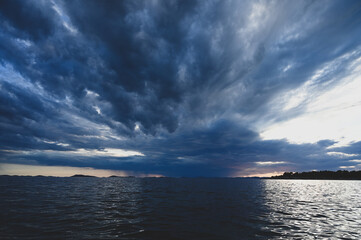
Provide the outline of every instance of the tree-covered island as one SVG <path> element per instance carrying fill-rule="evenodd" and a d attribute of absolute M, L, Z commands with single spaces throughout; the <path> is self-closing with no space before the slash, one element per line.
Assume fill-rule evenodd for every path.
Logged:
<path fill-rule="evenodd" d="M 272 176 L 271 179 L 314 179 L 335 180 L 361 180 L 361 171 L 350 171 L 344 170 L 332 171 L 328 171 L 324 170 L 326 171 L 321 171 L 299 172 L 284 172 L 283 175 L 276 176 Z"/>

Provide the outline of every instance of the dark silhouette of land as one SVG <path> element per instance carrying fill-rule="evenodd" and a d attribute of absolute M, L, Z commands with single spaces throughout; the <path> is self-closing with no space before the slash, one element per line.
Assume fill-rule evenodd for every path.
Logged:
<path fill-rule="evenodd" d="M 112 175 L 107 178 L 137 178 L 134 176 L 120 176 Z"/>
<path fill-rule="evenodd" d="M 345 170 L 331 171 L 326 170 L 322 171 L 298 172 L 284 172 L 282 175 L 269 177 L 236 177 L 239 179 L 318 179 L 323 180 L 321 179 L 328 180 L 361 180 L 361 171 L 349 171 Z M 70 177 L 73 178 L 99 178 L 95 176 L 79 174 L 76 174 Z M 35 176 L 30 176 L 8 175 L 0 175 L 0 177 L 50 177 L 48 176 L 39 175 Z M 119 176 L 113 175 L 106 178 L 138 178 L 135 176 Z M 154 178 L 152 177 L 145 177 L 148 178 Z M 205 178 L 203 177 L 196 177 L 199 178 Z M 166 177 L 160 177 L 163 178 L 168 178 Z M 188 178 L 186 177 L 180 177 L 183 178 Z"/>
<path fill-rule="evenodd" d="M 335 180 L 361 180 L 361 171 L 355 171 L 340 170 L 336 171 L 322 171 L 300 172 L 286 172 L 279 176 L 272 176 L 271 179 L 314 179 Z"/>
<path fill-rule="evenodd" d="M 95 178 L 95 176 L 87 175 L 77 174 L 70 177 L 90 177 Z"/>

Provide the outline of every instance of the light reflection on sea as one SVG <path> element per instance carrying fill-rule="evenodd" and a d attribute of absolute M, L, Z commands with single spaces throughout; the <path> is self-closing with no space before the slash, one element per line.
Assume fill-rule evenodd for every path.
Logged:
<path fill-rule="evenodd" d="M 323 180 L 265 180 L 265 200 L 264 204 L 268 207 L 269 214 L 267 219 L 268 225 L 264 227 L 265 231 L 271 231 L 287 238 L 312 239 L 360 239 L 361 235 L 361 181 Z"/>
<path fill-rule="evenodd" d="M 78 178 L 20 177 L 0 177 L 0 239 L 316 239 L 361 239 L 361 181 L 270 180 L 214 178 Z"/>

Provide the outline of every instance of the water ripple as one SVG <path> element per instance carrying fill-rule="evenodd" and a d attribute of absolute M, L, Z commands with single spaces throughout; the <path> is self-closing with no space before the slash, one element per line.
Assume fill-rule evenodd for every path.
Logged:
<path fill-rule="evenodd" d="M 0 177 L 0 239 L 316 239 L 361 239 L 361 182 L 355 181 L 271 180 L 231 179 L 143 178 L 58 178 L 36 177 Z"/>

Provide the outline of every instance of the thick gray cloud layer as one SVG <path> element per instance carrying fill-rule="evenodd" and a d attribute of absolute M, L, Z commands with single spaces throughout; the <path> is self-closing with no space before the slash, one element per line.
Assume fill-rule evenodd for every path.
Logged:
<path fill-rule="evenodd" d="M 262 125 L 301 115 L 307 102 L 287 111 L 282 110 L 286 100 L 275 102 L 279 95 L 300 86 L 311 79 L 320 69 L 338 59 L 336 63 L 313 82 L 315 88 L 322 89 L 337 85 L 352 62 L 359 57 L 361 14 L 361 3 L 357 1 L 122 1 L 2 1 L 0 5 L 0 127 L 1 161 L 49 165 L 88 166 L 100 168 L 119 169 L 179 176 L 233 176 L 238 174 L 259 173 L 275 170 L 335 169 L 349 159 L 327 153 L 327 148 L 335 142 L 326 140 L 315 144 L 291 144 L 284 140 L 264 141 L 256 130 Z M 75 156 L 71 158 L 54 153 L 107 148 L 129 149 L 142 152 L 145 156 L 125 157 Z M 280 164 L 267 166 L 258 162 L 276 162 Z M 355 149 L 350 146 L 347 151 Z"/>

